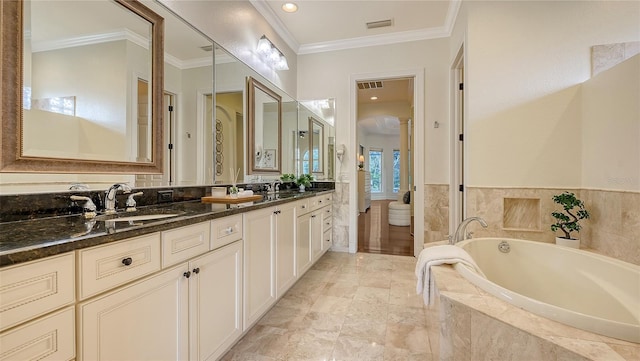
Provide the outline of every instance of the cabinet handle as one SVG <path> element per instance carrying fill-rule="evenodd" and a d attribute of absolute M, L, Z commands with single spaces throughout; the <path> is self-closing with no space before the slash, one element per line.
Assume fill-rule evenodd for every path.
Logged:
<path fill-rule="evenodd" d="M 198 268 L 194 268 L 192 272 L 195 274 L 199 274 L 200 271 L 199 266 Z"/>
<path fill-rule="evenodd" d="M 305 209 L 306 207 L 306 205 L 302 205 L 302 207 L 300 208 Z"/>
<path fill-rule="evenodd" d="M 190 278 L 191 274 L 191 272 L 187 271 L 183 273 L 183 276 L 187 278 Z"/>
<path fill-rule="evenodd" d="M 226 233 L 229 234 L 233 233 L 233 229 L 232 227 L 228 227 L 226 230 Z"/>
<path fill-rule="evenodd" d="M 131 257 L 127 257 L 122 260 L 122 264 L 126 266 L 127 266 L 131 265 L 133 261 Z"/>
<path fill-rule="evenodd" d="M 317 216 L 315 215 L 310 216 L 313 218 L 314 218 Z"/>

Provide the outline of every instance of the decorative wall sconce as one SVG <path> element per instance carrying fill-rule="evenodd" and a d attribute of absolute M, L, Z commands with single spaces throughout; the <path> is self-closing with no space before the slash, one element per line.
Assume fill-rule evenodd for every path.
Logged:
<path fill-rule="evenodd" d="M 358 160 L 359 160 L 359 164 L 358 166 L 360 170 L 363 170 L 364 166 L 364 155 L 360 154 Z"/>
<path fill-rule="evenodd" d="M 257 52 L 265 63 L 269 65 L 276 70 L 288 70 L 288 64 L 286 59 L 282 52 L 264 35 L 263 35 L 258 42 L 257 48 Z"/>

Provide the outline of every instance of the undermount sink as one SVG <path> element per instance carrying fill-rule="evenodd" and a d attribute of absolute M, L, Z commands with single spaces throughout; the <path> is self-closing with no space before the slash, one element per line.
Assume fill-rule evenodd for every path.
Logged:
<path fill-rule="evenodd" d="M 154 220 L 174 217 L 180 215 L 180 213 L 171 214 L 168 213 L 164 214 L 157 214 L 137 215 L 117 217 L 110 218 L 103 216 L 96 217 L 97 220 L 102 221 L 112 221 L 116 222 L 135 221 L 141 221 Z"/>

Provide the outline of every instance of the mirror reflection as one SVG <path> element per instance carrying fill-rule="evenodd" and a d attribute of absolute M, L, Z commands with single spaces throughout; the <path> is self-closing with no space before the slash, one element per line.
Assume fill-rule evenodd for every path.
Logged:
<path fill-rule="evenodd" d="M 282 157 L 281 148 L 281 124 L 282 106 L 281 97 L 272 90 L 252 77 L 248 79 L 248 127 L 249 134 L 248 161 L 250 174 L 256 173 L 273 172 L 280 173 L 281 168 L 280 166 Z"/>
<path fill-rule="evenodd" d="M 324 173 L 324 127 L 322 123 L 318 120 L 312 117 L 309 117 L 310 141 L 310 147 L 311 151 L 309 155 L 311 163 L 311 172 L 315 174 L 320 173 Z"/>
<path fill-rule="evenodd" d="M 137 162 L 152 162 L 152 137 L 151 100 L 152 79 L 151 24 L 119 3 L 108 1 L 74 2 L 24 1 L 23 139 L 23 156 Z"/>

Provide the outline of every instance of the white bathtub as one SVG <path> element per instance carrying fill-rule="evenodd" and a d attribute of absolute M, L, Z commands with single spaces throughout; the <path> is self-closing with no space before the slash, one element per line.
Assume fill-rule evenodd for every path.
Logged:
<path fill-rule="evenodd" d="M 503 238 L 478 238 L 457 243 L 469 253 L 487 278 L 485 279 L 461 264 L 457 264 L 455 268 L 464 278 L 485 291 L 505 301 L 538 315 L 584 330 L 611 337 L 633 342 L 640 343 L 640 266 L 638 266 L 593 253 L 540 242 Z M 508 243 L 510 250 L 507 254 L 499 251 L 500 242 Z"/>

